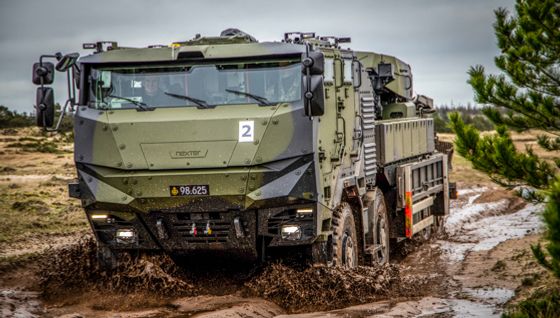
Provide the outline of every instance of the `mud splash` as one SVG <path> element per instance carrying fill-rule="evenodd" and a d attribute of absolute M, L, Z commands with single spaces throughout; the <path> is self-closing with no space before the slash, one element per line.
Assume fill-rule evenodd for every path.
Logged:
<path fill-rule="evenodd" d="M 275 303 L 289 312 L 295 313 L 309 311 L 338 309 L 356 304 L 400 297 L 416 297 L 428 294 L 433 281 L 430 277 L 403 275 L 399 265 L 392 264 L 376 267 L 359 267 L 353 271 L 335 267 L 304 267 L 275 263 L 252 269 L 244 275 L 236 275 L 232 277 L 230 272 L 222 270 L 207 272 L 204 276 L 196 269 L 176 265 L 171 258 L 165 255 L 144 255 L 137 257 L 126 257 L 116 270 L 107 271 L 99 266 L 96 259 L 96 243 L 91 237 L 53 251 L 42 258 L 39 273 L 39 284 L 42 297 L 49 302 L 63 299 L 68 295 L 91 292 L 111 292 L 115 294 L 141 293 L 158 297 L 191 297 L 203 295 L 215 295 L 235 293 L 243 297 L 259 296 Z"/>
<path fill-rule="evenodd" d="M 272 264 L 250 280 L 246 285 L 254 294 L 274 302 L 288 311 L 293 313 L 322 310 L 329 310 L 346 307 L 353 304 L 368 302 L 391 298 L 417 296 L 421 296 L 423 292 L 428 292 L 429 278 L 420 276 L 403 276 L 398 265 L 391 264 L 378 267 L 359 267 L 353 270 L 348 270 L 337 267 L 314 267 L 299 269 L 280 264 Z"/>
<path fill-rule="evenodd" d="M 59 248 L 48 253 L 40 260 L 41 264 L 39 272 L 39 284 L 42 295 L 46 300 L 78 291 L 91 290 L 102 290 L 122 293 L 143 292 L 152 292 L 166 296 L 191 296 L 197 294 L 197 289 L 185 279 L 181 269 L 167 255 L 143 255 L 136 258 L 125 255 L 117 268 L 111 271 L 106 270 L 99 266 L 96 257 L 96 244 L 93 238 L 81 239 L 75 244 Z"/>

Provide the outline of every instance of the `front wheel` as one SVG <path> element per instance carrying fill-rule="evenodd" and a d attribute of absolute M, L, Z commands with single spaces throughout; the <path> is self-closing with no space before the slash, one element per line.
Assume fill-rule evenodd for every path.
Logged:
<path fill-rule="evenodd" d="M 332 244 L 333 262 L 335 266 L 340 266 L 346 268 L 354 268 L 358 266 L 358 244 L 354 219 L 351 207 L 348 203 L 343 202 L 337 210 L 333 214 L 333 235 Z"/>
<path fill-rule="evenodd" d="M 100 266 L 104 269 L 110 271 L 116 269 L 118 266 L 118 257 L 117 253 L 107 246 L 103 244 L 98 244 L 97 249 L 97 259 Z"/>

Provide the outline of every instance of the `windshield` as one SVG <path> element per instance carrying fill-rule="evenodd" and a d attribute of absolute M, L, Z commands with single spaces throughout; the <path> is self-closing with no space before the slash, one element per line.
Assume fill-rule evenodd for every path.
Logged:
<path fill-rule="evenodd" d="M 219 105 L 248 104 L 270 105 L 281 102 L 293 102 L 301 99 L 302 91 L 302 82 L 301 65 L 299 61 L 277 62 L 187 65 L 159 66 L 150 66 L 102 67 L 92 69 L 89 78 L 89 106 L 101 109 L 178 107 L 189 106 L 203 108 Z"/>

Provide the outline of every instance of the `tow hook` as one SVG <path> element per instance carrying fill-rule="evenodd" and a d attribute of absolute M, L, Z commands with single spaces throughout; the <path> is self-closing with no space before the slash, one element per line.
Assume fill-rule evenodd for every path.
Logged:
<path fill-rule="evenodd" d="M 162 239 L 167 239 L 167 234 L 164 227 L 162 218 L 161 220 L 159 217 L 156 222 L 156 226 L 158 238 L 164 240 Z"/>
<path fill-rule="evenodd" d="M 198 232 L 196 226 L 196 225 L 194 222 L 191 227 L 191 231 L 190 229 L 189 234 L 195 237 L 196 237 L 198 233 L 196 232 Z"/>
<path fill-rule="evenodd" d="M 239 219 L 239 217 L 235 217 L 234 220 L 234 226 L 237 238 L 241 238 L 244 237 L 244 230 Z"/>

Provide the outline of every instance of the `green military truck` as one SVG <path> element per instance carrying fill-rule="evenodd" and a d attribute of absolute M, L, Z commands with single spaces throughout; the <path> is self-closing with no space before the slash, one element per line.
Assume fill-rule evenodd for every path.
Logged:
<path fill-rule="evenodd" d="M 432 109 L 432 99 L 414 95 L 411 67 L 393 56 L 340 48 L 349 38 L 323 37 L 301 32 L 286 33 L 280 42 L 259 42 L 251 36 L 236 29 L 227 29 L 218 37 L 196 37 L 189 41 L 138 48 L 121 47 L 115 42 L 87 43 L 83 48 L 96 50 L 93 54 L 79 58 L 77 54 L 43 55 L 33 68 L 33 81 L 37 86 L 37 124 L 48 130 L 56 130 L 67 108 L 73 110 L 77 180 L 69 185 L 69 196 L 80 199 L 98 244 L 100 260 L 114 266 L 118 254 L 127 251 L 161 251 L 174 255 L 194 255 L 198 252 L 232 253 L 258 260 L 280 251 L 305 251 L 313 262 L 352 267 L 362 264 L 386 263 L 389 259 L 390 243 L 419 235 L 427 236 L 440 225 L 449 208 L 448 155 L 436 150 L 433 120 L 424 116 Z M 59 121 L 55 122 L 53 83 L 55 70 L 67 74 L 68 98 Z"/>

